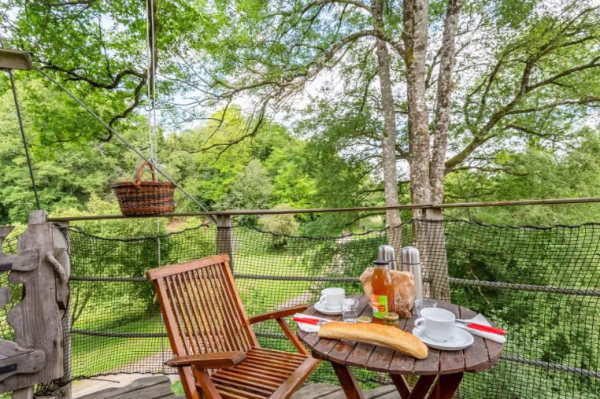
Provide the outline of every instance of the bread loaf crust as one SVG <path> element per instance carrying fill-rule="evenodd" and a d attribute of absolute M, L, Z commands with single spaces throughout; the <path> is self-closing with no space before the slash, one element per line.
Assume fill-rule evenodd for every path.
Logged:
<path fill-rule="evenodd" d="M 352 324 L 340 322 L 328 322 L 320 327 L 319 333 L 319 337 L 333 339 L 342 339 L 367 343 L 385 346 L 396 350 L 406 355 L 421 359 L 427 358 L 428 352 L 427 346 L 418 338 L 412 334 L 403 331 L 398 328 L 394 327 L 376 324 L 361 324 L 363 323 Z"/>

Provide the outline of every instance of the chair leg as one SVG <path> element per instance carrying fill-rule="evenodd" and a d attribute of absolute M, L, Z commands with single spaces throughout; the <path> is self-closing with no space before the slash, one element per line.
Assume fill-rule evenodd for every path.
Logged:
<path fill-rule="evenodd" d="M 186 399 L 200 399 L 200 396 L 196 388 L 194 377 L 190 367 L 179 367 L 178 371 Z"/>
<path fill-rule="evenodd" d="M 222 399 L 222 397 L 212 382 L 208 373 L 204 371 L 200 370 L 194 369 L 194 375 L 198 383 L 202 389 L 203 394 L 209 399 Z M 200 399 L 199 395 L 197 399 Z"/>

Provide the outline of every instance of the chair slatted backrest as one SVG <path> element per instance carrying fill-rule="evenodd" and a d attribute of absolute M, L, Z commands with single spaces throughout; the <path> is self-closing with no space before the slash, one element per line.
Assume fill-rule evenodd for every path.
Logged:
<path fill-rule="evenodd" d="M 258 343 L 250 325 L 248 317 L 244 309 L 229 267 L 229 255 L 223 254 L 185 263 L 167 266 L 147 271 L 148 278 L 154 282 L 173 352 L 179 356 L 230 351 L 246 351 L 252 347 L 258 347 Z"/>

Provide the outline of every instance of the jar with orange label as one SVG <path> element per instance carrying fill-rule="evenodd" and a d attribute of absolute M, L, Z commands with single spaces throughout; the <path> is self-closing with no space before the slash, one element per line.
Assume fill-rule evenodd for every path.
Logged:
<path fill-rule="evenodd" d="M 374 271 L 371 284 L 372 284 L 372 295 L 371 302 L 373 318 L 373 323 L 384 324 L 383 318 L 390 312 L 395 312 L 395 306 L 393 282 L 391 275 L 388 269 L 389 261 L 378 260 L 374 262 Z"/>

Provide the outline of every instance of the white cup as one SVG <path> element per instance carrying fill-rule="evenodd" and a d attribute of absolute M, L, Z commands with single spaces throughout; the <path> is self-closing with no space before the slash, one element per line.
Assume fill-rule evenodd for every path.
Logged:
<path fill-rule="evenodd" d="M 319 302 L 323 305 L 326 310 L 333 311 L 341 311 L 341 303 L 345 298 L 345 290 L 342 288 L 337 288 L 327 288 L 321 291 L 321 295 L 322 295 Z"/>
<path fill-rule="evenodd" d="M 421 310 L 421 317 L 415 321 L 415 327 L 420 328 L 424 328 L 426 335 L 432 340 L 440 342 L 448 341 L 453 335 L 455 331 L 455 316 L 452 312 L 439 308 L 426 308 Z M 420 327 L 422 323 L 424 327 Z"/>

